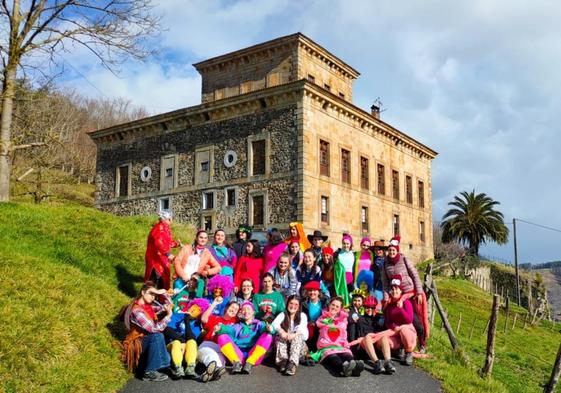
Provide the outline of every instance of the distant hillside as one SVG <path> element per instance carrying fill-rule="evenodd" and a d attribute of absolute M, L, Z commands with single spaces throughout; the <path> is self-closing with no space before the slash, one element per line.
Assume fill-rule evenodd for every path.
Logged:
<path fill-rule="evenodd" d="M 139 217 L 121 218 L 76 205 L 60 205 L 11 203 L 0 205 L 0 273 L 3 283 L 0 287 L 1 311 L 5 321 L 0 329 L 0 390 L 8 392 L 40 392 L 44 391 L 69 392 L 107 392 L 119 390 L 129 377 L 119 360 L 119 351 L 114 342 L 119 333 L 113 320 L 119 310 L 137 291 L 140 285 L 144 268 L 143 258 L 147 233 L 154 222 L 155 217 Z M 178 237 L 185 240 L 192 238 L 192 230 L 178 226 L 175 230 Z"/>

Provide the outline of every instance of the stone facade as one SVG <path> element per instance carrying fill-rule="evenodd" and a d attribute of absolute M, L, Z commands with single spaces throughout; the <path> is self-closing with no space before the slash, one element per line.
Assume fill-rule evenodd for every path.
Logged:
<path fill-rule="evenodd" d="M 434 151 L 352 104 L 352 84 L 359 73 L 306 37 L 298 33 L 195 64 L 203 78 L 202 104 L 91 133 L 98 147 L 96 204 L 100 209 L 118 214 L 153 214 L 159 208 L 171 209 L 178 220 L 212 228 L 222 227 L 232 234 L 240 223 L 248 222 L 259 228 L 274 226 L 285 229 L 290 221 L 299 220 L 308 232 L 319 228 L 333 239 L 333 245 L 338 246 L 342 232 L 350 232 L 357 242 L 364 235 L 389 240 L 395 231 L 402 235 L 402 250 L 415 261 L 432 257 L 431 161 L 437 155 Z M 385 168 L 383 187 L 378 176 L 379 165 Z M 392 194 L 394 177 L 399 196 Z"/>

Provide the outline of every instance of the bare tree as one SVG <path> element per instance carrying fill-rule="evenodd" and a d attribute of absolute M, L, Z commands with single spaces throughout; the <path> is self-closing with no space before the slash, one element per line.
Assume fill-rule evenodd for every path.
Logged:
<path fill-rule="evenodd" d="M 82 47 L 93 53 L 104 66 L 113 71 L 127 58 L 144 59 L 153 52 L 145 46 L 145 39 L 159 31 L 159 17 L 152 14 L 153 6 L 151 0 L 33 0 L 25 1 L 23 7 L 20 0 L 1 0 L 0 5 L 0 32 L 4 30 L 7 34 L 0 34 L 0 53 L 3 69 L 0 133 L 0 202 L 8 201 L 10 196 L 10 179 L 13 154 L 16 150 L 39 146 L 42 142 L 31 142 L 21 145 L 15 144 L 12 138 L 12 122 L 18 70 L 27 65 L 25 61 L 34 56 L 40 58 L 42 64 L 33 70 L 48 75 L 50 69 L 43 64 L 57 65 L 61 54 Z"/>

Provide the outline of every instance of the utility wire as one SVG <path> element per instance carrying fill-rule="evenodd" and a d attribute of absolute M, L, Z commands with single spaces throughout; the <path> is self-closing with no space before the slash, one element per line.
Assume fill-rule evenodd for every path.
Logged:
<path fill-rule="evenodd" d="M 532 225 L 545 229 L 561 233 L 561 230 L 547 226 L 539 224 L 538 224 L 524 220 L 523 219 L 515 218 L 516 221 L 519 221 L 527 224 Z"/>

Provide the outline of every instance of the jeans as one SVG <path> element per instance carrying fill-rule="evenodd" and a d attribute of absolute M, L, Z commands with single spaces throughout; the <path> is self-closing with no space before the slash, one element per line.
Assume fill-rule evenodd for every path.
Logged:
<path fill-rule="evenodd" d="M 145 372 L 154 371 L 170 366 L 170 356 L 167 350 L 164 337 L 162 333 L 153 333 L 145 335 L 142 342 L 142 352 L 141 356 L 143 363 L 145 366 Z"/>

